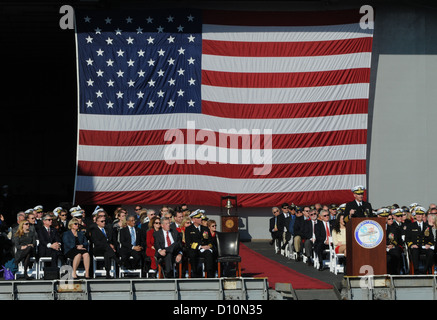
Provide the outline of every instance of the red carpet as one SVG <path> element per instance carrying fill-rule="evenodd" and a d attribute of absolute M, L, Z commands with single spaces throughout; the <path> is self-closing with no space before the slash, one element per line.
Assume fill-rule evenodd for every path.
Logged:
<path fill-rule="evenodd" d="M 240 251 L 239 251 L 242 261 L 242 275 L 246 277 L 267 277 L 268 279 L 269 287 L 275 288 L 275 283 L 291 283 L 294 290 L 295 289 L 331 289 L 333 286 L 317 279 L 310 277 L 295 271 L 254 251 L 249 248 L 242 243 L 240 243 Z"/>

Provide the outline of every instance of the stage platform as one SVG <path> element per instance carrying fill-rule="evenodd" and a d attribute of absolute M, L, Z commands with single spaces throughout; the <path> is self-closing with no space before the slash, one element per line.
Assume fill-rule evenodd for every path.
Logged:
<path fill-rule="evenodd" d="M 158 279 L 131 277 L 116 279 L 111 279 L 49 280 L 26 280 L 0 281 L 0 301 L 21 300 L 43 300 L 47 301 L 62 300 L 78 301 L 83 300 L 111 300 L 188 301 L 206 300 L 210 301 L 291 300 L 437 300 L 437 277 L 433 275 L 403 275 L 399 276 L 381 275 L 370 277 L 349 277 L 342 274 L 336 275 L 328 270 L 319 271 L 303 262 L 297 262 L 275 253 L 273 247 L 266 241 L 244 242 L 239 250 L 242 260 L 242 277 L 228 277 L 208 279 L 204 278 Z"/>

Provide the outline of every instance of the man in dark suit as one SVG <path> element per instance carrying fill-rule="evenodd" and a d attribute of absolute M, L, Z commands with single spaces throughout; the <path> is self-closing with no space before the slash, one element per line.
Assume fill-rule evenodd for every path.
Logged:
<path fill-rule="evenodd" d="M 61 239 L 56 229 L 52 225 L 53 217 L 49 214 L 45 214 L 42 218 L 43 226 L 37 230 L 38 238 L 39 242 L 38 251 L 39 257 L 52 257 L 51 264 L 52 267 L 57 267 L 58 263 L 58 259 L 61 259 L 61 262 L 65 262 L 64 261 L 61 249 Z"/>
<path fill-rule="evenodd" d="M 120 252 L 121 264 L 127 268 L 136 269 L 140 267 L 144 267 L 142 264 L 145 258 L 145 248 L 141 244 L 142 242 L 140 232 L 136 225 L 136 217 L 132 215 L 126 219 L 127 225 L 125 228 L 120 228 Z M 134 258 L 131 262 L 130 257 Z"/>
<path fill-rule="evenodd" d="M 307 265 L 311 265 L 312 263 L 311 259 L 313 254 L 315 240 L 315 228 L 319 220 L 317 219 L 318 215 L 317 211 L 316 209 L 312 209 L 309 214 L 310 218 L 309 220 L 305 220 L 304 222 L 303 235 L 304 241 L 305 255 L 307 258 Z"/>
<path fill-rule="evenodd" d="M 315 229 L 315 237 L 314 250 L 317 256 L 319 262 L 319 266 L 318 270 L 321 271 L 323 270 L 323 251 L 328 248 L 329 244 L 329 238 L 332 234 L 332 228 L 330 222 L 329 216 L 329 212 L 325 210 L 321 210 L 319 214 L 320 221 L 316 224 Z"/>
<path fill-rule="evenodd" d="M 303 212 L 301 208 L 297 208 L 295 221 L 294 224 L 294 228 L 293 233 L 294 237 L 293 240 L 294 250 L 297 254 L 296 262 L 297 260 L 298 262 L 301 258 L 302 250 L 302 243 L 305 238 L 304 223 L 305 219 L 303 215 Z"/>
<path fill-rule="evenodd" d="M 114 236 L 112 226 L 106 226 L 106 219 L 103 215 L 97 218 L 96 223 L 91 226 L 89 230 L 91 237 L 91 241 L 93 244 L 93 256 L 103 256 L 106 271 L 106 278 L 111 278 L 110 274 L 111 264 L 111 260 L 115 260 L 119 264 L 117 253 L 117 245 L 116 240 Z"/>
<path fill-rule="evenodd" d="M 278 249 L 280 246 L 284 228 L 284 217 L 281 213 L 278 207 L 273 207 L 272 210 L 273 216 L 269 221 L 269 232 L 270 230 L 272 240 L 270 241 L 270 245 L 274 245 L 273 244 L 275 241 Z"/>
<path fill-rule="evenodd" d="M 201 269 L 198 262 L 200 257 L 204 258 L 207 275 L 208 278 L 215 278 L 215 272 L 212 248 L 213 247 L 211 234 L 208 228 L 201 225 L 203 210 L 196 210 L 190 214 L 190 218 L 192 218 L 192 224 L 185 229 L 185 243 L 187 250 L 187 254 L 190 261 L 194 277 L 201 277 Z"/>
<path fill-rule="evenodd" d="M 292 235 L 292 232 L 288 229 L 290 225 L 291 220 L 291 216 L 288 203 L 283 203 L 281 207 L 281 211 L 282 211 L 281 215 L 283 216 L 284 230 L 283 228 L 282 244 L 281 249 L 285 249 L 285 248 L 290 240 Z"/>
<path fill-rule="evenodd" d="M 426 209 L 420 206 L 415 208 L 415 217 L 416 221 L 408 225 L 406 232 L 405 242 L 406 242 L 411 254 L 411 259 L 413 264 L 414 270 L 414 274 L 419 274 L 419 260 L 420 254 L 424 253 L 426 257 L 425 268 L 425 273 L 430 270 L 433 264 L 434 257 L 434 253 L 432 247 L 435 245 L 431 227 L 425 222 L 423 218 L 426 212 Z"/>
<path fill-rule="evenodd" d="M 355 199 L 352 201 L 347 203 L 345 209 L 345 216 L 344 221 L 347 222 L 353 217 L 374 217 L 372 206 L 369 202 L 363 201 L 365 188 L 362 186 L 356 186 L 351 190 L 353 193 Z"/>
<path fill-rule="evenodd" d="M 389 274 L 398 275 L 400 274 L 401 265 L 402 261 L 402 248 L 401 250 L 402 241 L 401 228 L 398 227 L 394 221 L 394 215 L 388 211 L 381 212 L 377 217 L 384 217 L 387 219 L 386 226 L 386 238 L 387 260 L 387 270 Z"/>
<path fill-rule="evenodd" d="M 161 229 L 155 232 L 153 235 L 155 239 L 154 245 L 156 252 L 156 256 L 159 262 L 161 259 L 164 263 L 164 274 L 166 278 L 173 278 L 173 262 L 179 263 L 182 258 L 182 238 L 181 233 L 174 229 L 170 228 L 170 219 L 166 217 L 161 219 Z"/>

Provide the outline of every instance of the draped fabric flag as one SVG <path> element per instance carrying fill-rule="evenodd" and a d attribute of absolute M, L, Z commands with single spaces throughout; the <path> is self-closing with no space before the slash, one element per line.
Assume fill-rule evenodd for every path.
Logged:
<path fill-rule="evenodd" d="M 359 10 L 312 12 L 282 12 L 204 11 L 187 9 L 157 10 L 139 11 L 98 11 L 76 12 L 76 34 L 79 113 L 75 202 L 79 204 L 193 204 L 219 206 L 221 195 L 237 195 L 239 205 L 247 207 L 276 205 L 286 201 L 301 205 L 317 203 L 342 203 L 351 198 L 350 189 L 359 184 L 366 185 L 367 118 L 373 29 L 361 29 Z"/>

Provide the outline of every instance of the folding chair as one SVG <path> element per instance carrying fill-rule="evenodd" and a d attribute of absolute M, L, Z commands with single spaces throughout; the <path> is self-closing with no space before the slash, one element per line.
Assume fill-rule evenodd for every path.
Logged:
<path fill-rule="evenodd" d="M 81 261 L 79 265 L 79 266 L 76 271 L 76 275 L 81 277 L 85 277 L 86 272 L 84 267 L 83 265 L 83 261 Z M 69 258 L 67 258 L 67 262 L 66 260 L 67 265 L 71 266 L 72 267 L 73 260 Z"/>
<path fill-rule="evenodd" d="M 178 267 L 178 278 L 182 278 L 182 260 L 178 263 L 174 262 L 173 265 L 173 276 L 176 277 L 176 264 Z M 158 278 L 161 279 L 165 278 L 162 266 L 162 259 L 160 259 L 157 261 L 158 269 Z"/>
<path fill-rule="evenodd" d="M 123 278 L 124 277 L 127 275 L 129 276 L 134 275 L 138 275 L 141 279 L 142 275 L 142 272 L 141 263 L 139 267 L 135 269 L 127 268 L 124 266 L 120 266 L 119 269 L 119 278 Z M 129 259 L 131 262 L 133 259 L 132 255 Z"/>
<path fill-rule="evenodd" d="M 340 271 L 340 273 L 344 273 L 344 264 L 340 263 L 340 259 L 344 259 L 344 254 L 336 254 L 333 242 L 332 237 L 329 237 L 329 242 L 330 260 L 329 264 L 330 268 L 330 271 L 337 275 Z"/>
<path fill-rule="evenodd" d="M 50 257 L 39 257 L 38 262 L 38 279 L 44 279 L 44 273 L 45 275 L 44 269 L 45 271 L 46 264 L 51 264 L 52 260 L 52 258 Z M 58 258 L 58 265 L 57 265 L 60 269 L 61 265 L 61 262 Z"/>
<path fill-rule="evenodd" d="M 27 269 L 27 276 L 32 277 L 35 279 L 39 279 L 39 264 L 37 261 L 36 257 L 32 257 L 31 256 L 30 261 L 32 264 L 32 268 Z M 18 276 L 25 276 L 24 271 L 24 266 L 22 262 L 21 262 L 17 265 L 18 269 L 14 275 L 16 281 Z M 35 256 L 37 256 L 38 252 L 37 253 L 38 248 L 39 240 L 36 240 Z M 17 251 L 14 245 L 14 255 Z"/>
<path fill-rule="evenodd" d="M 95 278 L 99 276 L 101 276 L 105 277 L 107 273 L 106 270 L 104 266 L 104 257 L 102 256 L 94 256 L 93 254 L 93 278 Z M 115 277 L 116 275 L 116 265 L 114 260 L 112 260 L 111 263 L 111 268 L 109 272 L 111 277 Z M 101 269 L 98 265 L 102 265 Z"/>
<path fill-rule="evenodd" d="M 28 268 L 27 272 L 27 276 L 32 277 L 35 279 L 39 279 L 39 265 L 35 257 L 31 257 L 30 260 L 30 261 L 32 264 L 32 268 Z M 24 267 L 23 262 L 20 262 L 17 267 L 18 267 L 18 269 L 15 274 L 14 276 L 16 281 L 19 276 L 25 276 L 24 271 Z"/>

